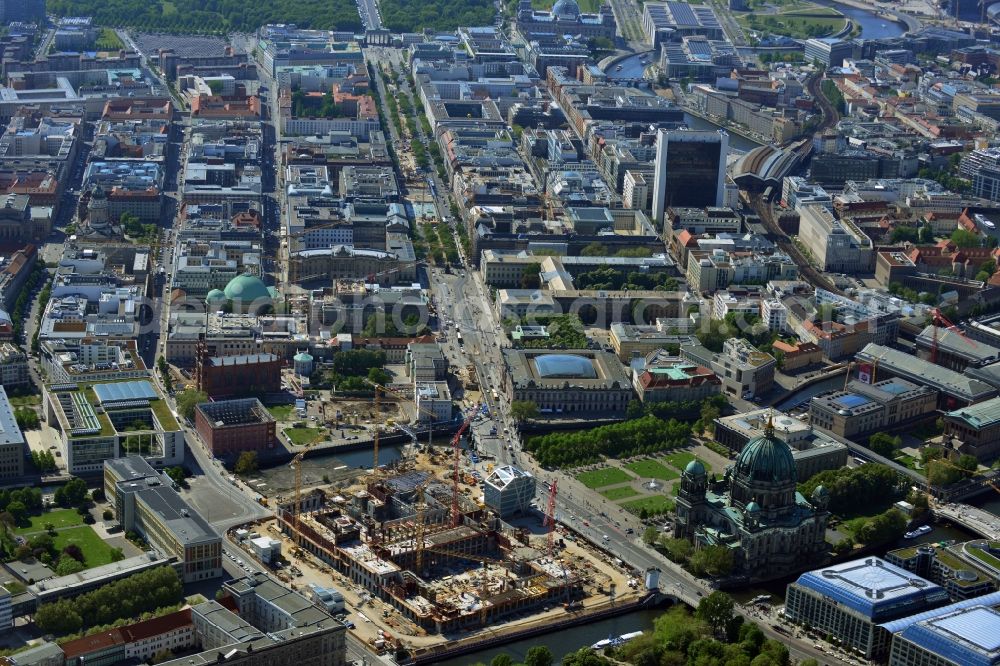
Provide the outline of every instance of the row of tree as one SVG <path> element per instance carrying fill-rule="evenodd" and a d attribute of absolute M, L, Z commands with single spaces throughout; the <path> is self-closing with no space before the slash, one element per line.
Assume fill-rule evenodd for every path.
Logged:
<path fill-rule="evenodd" d="M 305 28 L 355 30 L 361 27 L 360 18 L 355 5 L 349 0 L 276 0 L 260 3 L 247 3 L 240 0 L 159 0 L 152 2 L 141 0 L 48 0 L 47 11 L 58 16 L 92 16 L 97 25 L 135 28 L 165 32 L 221 34 L 233 30 L 251 32 L 265 24 L 282 22 L 293 23 Z M 480 25 L 480 22 L 461 25 Z"/>
<path fill-rule="evenodd" d="M 648 414 L 640 418 L 581 431 L 555 432 L 528 439 L 525 445 L 526 450 L 532 453 L 543 467 L 569 467 L 587 463 L 596 463 L 604 457 L 618 458 L 673 449 L 686 445 L 691 433 L 690 425 L 673 419 L 664 420 Z"/>
<path fill-rule="evenodd" d="M 103 586 L 95 590 L 72 599 L 64 599 L 40 606 L 35 616 L 35 622 L 42 632 L 60 635 L 74 633 L 88 627 L 107 624 L 124 617 L 137 617 L 143 613 L 178 603 L 183 597 L 183 584 L 172 566 L 164 566 L 142 572 Z"/>
<path fill-rule="evenodd" d="M 489 0 L 383 0 L 379 5 L 382 22 L 390 31 L 415 32 L 426 29 L 450 31 L 460 26 L 490 25 L 493 21 L 495 13 L 494 3 Z"/>
<path fill-rule="evenodd" d="M 577 287 L 581 289 L 614 290 L 652 290 L 673 291 L 677 289 L 678 284 L 677 280 L 666 273 L 652 274 L 633 271 L 628 273 L 609 267 L 603 267 L 579 275 L 573 280 Z"/>

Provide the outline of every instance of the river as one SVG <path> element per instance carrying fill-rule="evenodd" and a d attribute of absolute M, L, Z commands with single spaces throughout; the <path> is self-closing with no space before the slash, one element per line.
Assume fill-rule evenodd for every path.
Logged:
<path fill-rule="evenodd" d="M 617 635 L 640 630 L 644 631 L 652 629 L 654 621 L 664 610 L 641 610 L 625 615 L 567 629 L 554 633 L 505 644 L 496 648 L 437 662 L 436 666 L 466 666 L 477 663 L 488 664 L 496 656 L 502 654 L 509 655 L 515 663 L 523 662 L 529 648 L 539 645 L 545 645 L 552 651 L 555 664 L 559 664 L 564 656 L 612 635 Z"/>
<path fill-rule="evenodd" d="M 816 4 L 829 7 L 833 7 L 852 20 L 854 24 L 860 26 L 862 31 L 860 36 L 864 39 L 887 39 L 901 36 L 905 31 L 904 26 L 889 17 L 880 16 L 869 10 L 854 7 L 838 3 L 831 0 L 810 0 Z"/>

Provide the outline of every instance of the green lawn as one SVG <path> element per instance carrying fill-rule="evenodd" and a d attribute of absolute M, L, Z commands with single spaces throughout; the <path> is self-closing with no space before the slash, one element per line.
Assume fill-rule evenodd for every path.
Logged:
<path fill-rule="evenodd" d="M 59 531 L 53 540 L 55 549 L 61 551 L 70 544 L 76 544 L 80 548 L 84 555 L 86 566 L 90 568 L 111 563 L 111 546 L 104 542 L 91 527 L 85 525 L 72 528 Z"/>
<path fill-rule="evenodd" d="M 290 404 L 285 405 L 276 405 L 267 407 L 268 410 L 277 421 L 287 421 L 291 419 L 292 412 L 294 411 L 294 405 Z"/>
<path fill-rule="evenodd" d="M 820 37 L 837 33 L 846 26 L 846 19 L 829 8 L 816 8 L 814 9 L 800 9 L 774 14 L 760 14 L 752 13 L 742 14 L 737 17 L 737 21 L 746 29 L 767 34 L 777 34 L 799 39 L 803 39 L 811 37 Z"/>
<path fill-rule="evenodd" d="M 965 550 L 974 557 L 980 560 L 986 564 L 996 569 L 1000 569 L 1000 559 L 985 550 L 973 547 L 966 547 Z"/>
<path fill-rule="evenodd" d="M 659 514 L 674 510 L 675 504 L 673 500 L 665 496 L 659 495 L 649 496 L 627 502 L 621 505 L 629 511 L 638 515 L 644 508 L 651 514 Z"/>
<path fill-rule="evenodd" d="M 124 45 L 113 29 L 109 28 L 102 28 L 96 41 L 95 48 L 99 51 L 110 51 L 122 49 Z"/>
<path fill-rule="evenodd" d="M 303 446 L 315 443 L 324 437 L 325 432 L 322 428 L 304 427 L 292 427 L 284 430 L 285 434 L 294 445 Z"/>
<path fill-rule="evenodd" d="M 578 4 L 582 13 L 598 13 L 601 5 L 601 0 L 578 0 Z M 550 10 L 554 4 L 555 0 L 532 0 L 532 8 L 538 10 Z"/>
<path fill-rule="evenodd" d="M 15 396 L 9 396 L 8 399 L 12 407 L 17 407 L 36 406 L 41 404 L 41 396 L 36 394 L 27 394 L 29 395 Z"/>
<path fill-rule="evenodd" d="M 646 479 L 652 478 L 667 481 L 679 478 L 679 474 L 673 470 L 656 461 L 650 460 L 642 460 L 629 463 L 624 466 L 635 473 L 641 478 Z"/>
<path fill-rule="evenodd" d="M 587 471 L 576 475 L 576 479 L 589 488 L 593 489 L 625 482 L 632 480 L 631 476 L 625 472 L 617 468 L 606 467 L 595 470 Z"/>
<path fill-rule="evenodd" d="M 15 534 L 22 535 L 45 531 L 45 524 L 52 523 L 55 528 L 68 527 L 82 525 L 83 521 L 82 516 L 79 515 L 75 509 L 57 509 L 38 516 L 32 516 L 30 519 L 30 525 L 25 527 L 20 527 L 15 530 Z"/>
<path fill-rule="evenodd" d="M 666 456 L 665 459 L 668 464 L 680 471 L 683 471 L 692 460 L 699 459 L 693 454 L 686 451 L 679 451 Z M 704 460 L 700 461 L 705 465 L 706 469 L 711 468 Z"/>
<path fill-rule="evenodd" d="M 613 501 L 633 497 L 639 494 L 637 491 L 630 487 L 626 486 L 620 486 L 622 487 L 613 488 L 600 492 L 601 495 Z"/>

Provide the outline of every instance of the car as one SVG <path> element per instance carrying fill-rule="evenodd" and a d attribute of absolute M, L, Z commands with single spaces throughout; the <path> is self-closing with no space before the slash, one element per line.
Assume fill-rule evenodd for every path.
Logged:
<path fill-rule="evenodd" d="M 627 535 L 631 535 L 635 533 L 634 529 L 632 528 L 628 528 L 624 531 Z"/>

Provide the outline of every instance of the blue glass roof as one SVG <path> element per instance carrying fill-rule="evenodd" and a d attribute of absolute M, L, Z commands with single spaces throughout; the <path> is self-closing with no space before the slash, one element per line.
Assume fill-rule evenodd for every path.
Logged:
<path fill-rule="evenodd" d="M 802 574 L 796 584 L 827 596 L 877 622 L 890 620 L 922 611 L 933 605 L 939 605 L 948 601 L 948 596 L 944 589 L 918 576 L 877 558 L 865 558 Z"/>
<path fill-rule="evenodd" d="M 599 376 L 590 359 L 582 356 L 567 354 L 551 354 L 539 356 L 534 359 L 535 367 L 539 377 L 553 379 L 564 378 L 595 379 Z"/>
<path fill-rule="evenodd" d="M 145 380 L 100 384 L 94 384 L 93 389 L 99 403 L 127 401 L 134 400 L 149 400 L 156 399 L 158 395 L 149 382 Z"/>
<path fill-rule="evenodd" d="M 943 658 L 964 666 L 994 666 L 1000 656 L 1000 614 L 992 608 L 980 605 L 961 610 L 935 619 L 921 621 L 910 626 L 901 633 L 904 638 Z"/>
<path fill-rule="evenodd" d="M 835 400 L 836 404 L 845 409 L 851 409 L 868 403 L 870 400 L 866 397 L 854 394 L 848 394 Z"/>

